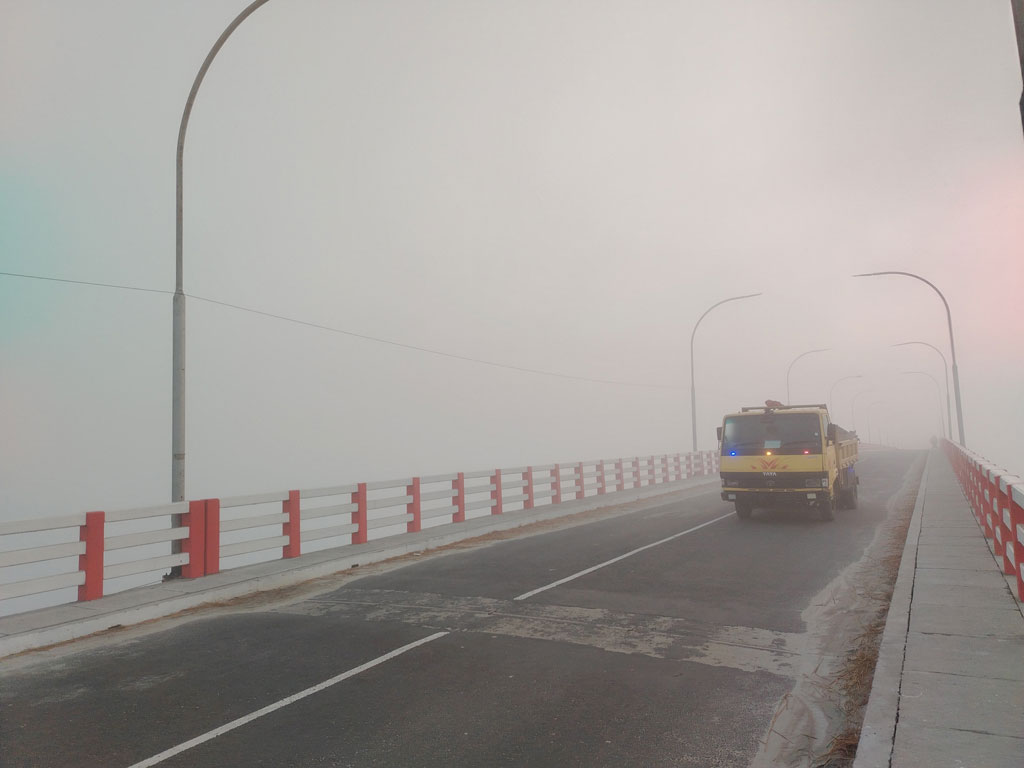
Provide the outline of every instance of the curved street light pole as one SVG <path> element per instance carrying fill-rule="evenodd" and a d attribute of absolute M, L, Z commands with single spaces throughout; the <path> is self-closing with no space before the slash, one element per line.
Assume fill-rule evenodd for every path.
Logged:
<path fill-rule="evenodd" d="M 940 429 L 944 426 L 942 416 L 942 409 L 941 404 L 942 400 L 941 395 L 941 388 L 936 378 L 925 371 L 913 370 L 911 371 L 903 371 L 902 375 L 923 375 L 931 379 L 936 389 L 937 401 Z"/>
<path fill-rule="evenodd" d="M 875 406 L 881 404 L 885 402 L 884 400 L 879 400 L 871 403 L 867 406 L 867 410 L 866 412 L 867 416 L 868 430 L 868 440 L 869 444 L 873 444 L 871 424 L 871 409 Z"/>
<path fill-rule="evenodd" d="M 828 402 L 829 411 L 831 415 L 830 418 L 834 417 L 833 403 L 832 398 L 833 393 L 836 386 L 843 381 L 854 379 L 863 378 L 863 375 L 858 374 L 856 375 L 850 375 L 839 379 L 834 382 L 830 388 Z"/>
<path fill-rule="evenodd" d="M 183 163 L 185 135 L 194 102 L 199 88 L 214 58 L 237 27 L 250 15 L 270 0 L 255 0 L 239 13 L 225 29 L 210 50 L 197 73 L 186 101 L 178 133 L 176 161 L 176 280 L 173 301 L 172 346 L 172 458 L 171 501 L 184 501 L 185 483 L 185 298 L 183 287 Z"/>
<path fill-rule="evenodd" d="M 726 298 L 716 303 L 709 307 L 698 319 L 691 334 L 690 347 L 691 389 L 691 415 L 692 437 L 692 448 L 693 452 L 697 452 L 697 432 L 696 409 L 695 384 L 694 355 L 694 340 L 697 329 L 704 318 L 714 309 L 719 306 L 728 302 L 755 297 L 762 295 L 761 293 L 756 293 Z"/>
<path fill-rule="evenodd" d="M 959 441 L 962 446 L 965 442 L 961 398 L 952 322 L 949 305 L 941 291 L 932 283 L 926 279 L 916 274 L 902 271 L 883 271 L 879 272 L 865 273 L 853 275 L 855 277 L 891 275 L 898 275 L 910 277 L 925 283 L 929 286 L 939 295 L 946 309 L 950 346 L 952 362 L 952 370 L 957 416 Z"/>
<path fill-rule="evenodd" d="M 943 362 L 943 369 L 945 385 L 946 417 L 946 437 L 951 439 L 951 423 L 952 419 L 950 402 L 949 381 L 949 371 L 948 364 L 944 355 L 941 350 L 929 343 L 921 341 L 910 341 L 891 345 L 894 346 L 921 345 L 931 348 L 938 353 Z"/>
<path fill-rule="evenodd" d="M 854 395 L 851 401 L 851 424 L 854 431 L 856 431 L 856 403 L 859 397 L 865 394 L 871 393 L 877 391 L 873 388 L 868 388 L 870 389 L 862 390 Z"/>
<path fill-rule="evenodd" d="M 828 351 L 832 348 L 821 348 L 819 349 L 814 349 L 806 351 L 797 356 L 790 364 L 787 370 L 787 397 L 786 401 L 787 405 L 791 405 L 790 390 L 790 373 L 795 363 L 804 356 L 814 353 Z"/>

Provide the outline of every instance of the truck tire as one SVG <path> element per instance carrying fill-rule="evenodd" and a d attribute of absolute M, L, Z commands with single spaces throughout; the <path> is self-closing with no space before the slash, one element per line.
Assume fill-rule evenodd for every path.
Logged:
<path fill-rule="evenodd" d="M 747 501 L 735 501 L 735 511 L 738 518 L 745 521 L 751 517 L 753 506 Z"/>
<path fill-rule="evenodd" d="M 818 508 L 818 516 L 821 521 L 834 521 L 834 514 L 833 497 L 830 495 L 821 502 Z"/>

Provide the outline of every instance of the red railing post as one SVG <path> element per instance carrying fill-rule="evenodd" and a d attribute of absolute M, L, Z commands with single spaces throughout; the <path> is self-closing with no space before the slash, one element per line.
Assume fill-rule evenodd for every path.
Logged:
<path fill-rule="evenodd" d="M 524 500 L 523 505 L 524 510 L 534 509 L 535 502 L 533 472 L 532 466 L 528 466 L 522 474 L 522 478 L 524 482 L 524 492 L 527 498 Z"/>
<path fill-rule="evenodd" d="M 993 480 L 995 499 L 995 513 L 998 521 L 1003 552 L 1003 574 L 1011 575 L 1016 573 L 1016 550 L 1014 546 L 1014 532 L 1009 512 L 1009 503 L 1007 494 L 1003 490 L 1004 483 L 1002 475 L 994 475 Z"/>
<path fill-rule="evenodd" d="M 1006 493 L 1010 533 L 1018 598 L 1024 601 L 1024 565 L 1021 561 L 1024 556 L 1024 543 L 1022 539 L 1024 532 L 1024 507 L 1018 504 L 1014 498 L 1014 488 L 1020 488 L 1024 485 L 1024 481 L 1014 478 L 1014 482 L 1006 483 Z"/>
<path fill-rule="evenodd" d="M 556 463 L 550 472 L 551 476 L 552 504 L 559 504 L 562 500 L 560 465 Z"/>
<path fill-rule="evenodd" d="M 496 469 L 493 475 L 491 476 L 490 481 L 494 488 L 489 494 L 493 503 L 491 507 L 491 515 L 498 515 L 503 513 L 503 507 L 502 476 L 500 469 Z"/>
<path fill-rule="evenodd" d="M 634 457 L 632 464 L 633 464 L 633 487 L 636 488 L 641 486 L 641 479 L 640 464 L 639 457 Z"/>
<path fill-rule="evenodd" d="M 456 479 L 452 481 L 452 488 L 456 493 L 454 497 L 454 505 L 456 509 L 453 515 L 453 523 L 465 522 L 466 518 L 466 503 L 465 480 L 464 472 L 459 472 Z"/>
<path fill-rule="evenodd" d="M 577 500 L 585 498 L 585 488 L 584 467 L 583 462 L 579 462 L 576 466 L 574 471 L 575 481 L 577 488 L 575 496 Z"/>
<path fill-rule="evenodd" d="M 206 575 L 217 574 L 220 570 L 219 564 L 220 558 L 220 499 L 206 499 L 205 504 L 205 540 L 204 567 Z"/>
<path fill-rule="evenodd" d="M 621 458 L 616 460 L 615 467 L 616 491 L 623 491 L 625 488 L 625 484 L 623 460 Z"/>
<path fill-rule="evenodd" d="M 94 600 L 103 596 L 104 549 L 105 514 L 103 511 L 86 512 L 86 520 L 84 525 L 80 526 L 80 542 L 85 542 L 85 552 L 79 556 L 79 570 L 85 574 L 85 582 L 78 586 L 78 601 Z"/>
<path fill-rule="evenodd" d="M 421 494 L 421 479 L 418 477 L 414 477 L 411 484 L 406 487 L 406 495 L 412 497 L 412 501 L 407 504 L 407 513 L 413 516 L 412 520 L 407 523 L 407 532 L 420 532 L 422 523 Z"/>
<path fill-rule="evenodd" d="M 657 461 L 656 457 L 652 456 L 647 459 L 648 467 L 647 474 L 648 472 L 648 485 L 655 485 L 657 482 Z"/>
<path fill-rule="evenodd" d="M 598 495 L 604 495 L 607 489 L 606 487 L 605 464 L 603 459 L 597 463 L 598 482 L 597 491 Z"/>
<path fill-rule="evenodd" d="M 300 490 L 290 490 L 287 500 L 282 501 L 282 512 L 288 516 L 288 520 L 282 526 L 282 535 L 289 537 L 289 543 L 283 546 L 282 558 L 293 558 L 301 556 L 301 507 Z"/>
<path fill-rule="evenodd" d="M 188 554 L 190 560 L 182 566 L 182 578 L 196 578 L 204 576 L 206 572 L 205 568 L 206 500 L 189 501 L 188 512 L 182 515 L 182 525 L 188 528 L 189 534 L 187 538 L 182 541 L 182 552 Z"/>
<path fill-rule="evenodd" d="M 694 477 L 693 457 L 693 453 L 686 453 L 686 471 L 688 479 Z"/>
<path fill-rule="evenodd" d="M 664 454 L 661 459 L 662 467 L 662 481 L 667 484 L 670 480 L 669 465 L 668 456 Z"/>
<path fill-rule="evenodd" d="M 358 529 L 351 534 L 352 537 L 351 544 L 362 544 L 367 542 L 368 534 L 367 483 L 357 483 L 357 490 L 352 493 L 352 503 L 356 504 L 356 508 L 352 513 L 351 523 L 358 526 Z"/>

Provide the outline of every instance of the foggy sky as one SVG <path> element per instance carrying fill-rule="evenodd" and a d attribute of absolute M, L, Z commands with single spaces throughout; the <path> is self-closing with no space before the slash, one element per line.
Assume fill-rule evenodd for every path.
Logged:
<path fill-rule="evenodd" d="M 704 310 L 726 296 L 762 292 L 758 298 L 727 304 L 705 317 L 694 341 L 700 447 L 711 448 L 721 413 L 786 395 L 786 367 L 806 349 L 829 347 L 792 367 L 792 401 L 825 402 L 833 388 L 833 420 L 902 447 L 924 447 L 946 404 L 920 369 L 944 384 L 940 357 L 927 347 L 890 347 L 917 339 L 949 352 L 945 310 L 927 286 L 904 277 L 851 279 L 852 272 L 899 270 L 919 273 L 943 289 L 953 313 L 968 447 L 1017 472 L 1024 472 L 1024 311 L 1024 152 L 1017 101 L 1021 85 L 1009 3 L 1002 0 L 709 2 L 343 3 L 277 0 L 258 10 L 227 42 L 198 93 L 185 148 L 185 293 L 448 354 L 619 384 L 525 373 L 369 341 L 197 300 L 188 300 L 187 497 L 197 498 L 501 466 L 682 451 L 690 449 L 689 333 Z M 210 46 L 245 2 L 2 2 L 0 13 L 0 271 L 172 291 L 174 287 L 174 156 L 179 120 L 190 85 Z M 170 494 L 171 295 L 0 277 L 0 518 L 163 503 Z"/>

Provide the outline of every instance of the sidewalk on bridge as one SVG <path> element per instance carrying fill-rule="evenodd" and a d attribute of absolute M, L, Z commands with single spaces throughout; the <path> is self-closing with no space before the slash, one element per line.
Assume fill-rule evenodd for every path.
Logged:
<path fill-rule="evenodd" d="M 1014 593 L 1014 584 L 1002 574 L 943 451 L 931 451 L 918 494 L 885 627 L 854 768 L 1021 768 L 1024 764 L 1024 613 Z"/>
<path fill-rule="evenodd" d="M 134 588 L 92 601 L 66 604 L 0 618 L 0 660 L 10 655 L 72 640 L 117 627 L 132 625 L 167 616 L 203 605 L 296 585 L 352 568 L 441 547 L 468 539 L 579 513 L 607 509 L 608 515 L 623 514 L 670 502 L 694 490 L 718 488 L 720 481 L 716 474 L 565 501 L 557 505 L 544 505 L 531 510 L 470 518 L 464 522 L 428 528 L 416 533 L 408 533 L 374 540 L 367 543 L 313 552 L 294 559 L 281 559 L 233 569 L 193 580 L 177 579 L 150 586 Z"/>

